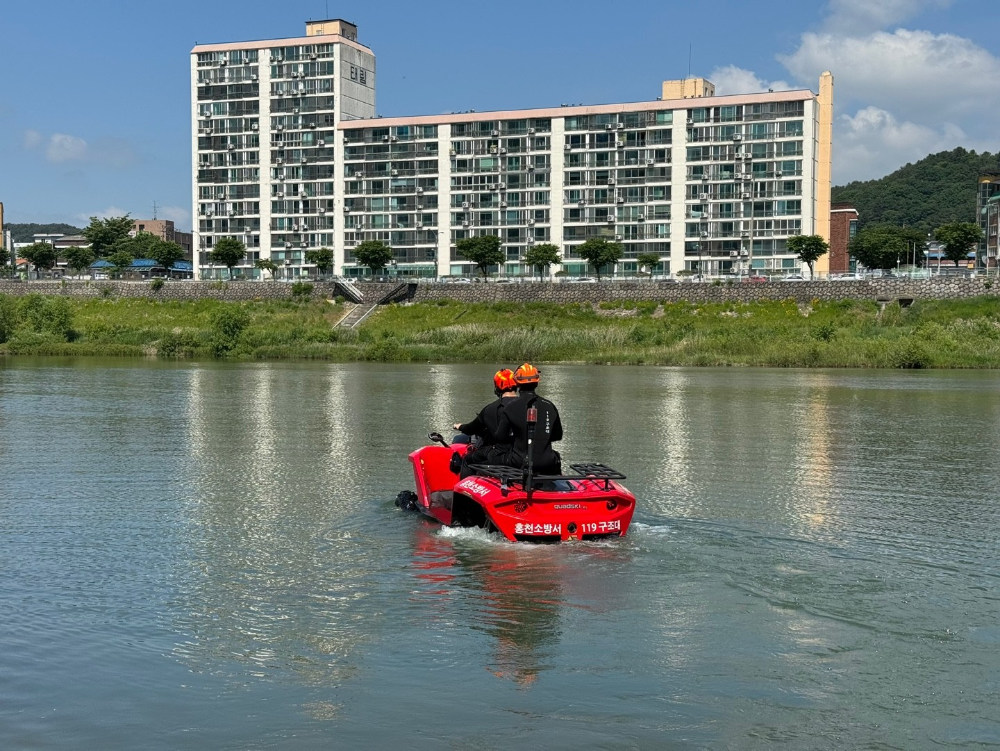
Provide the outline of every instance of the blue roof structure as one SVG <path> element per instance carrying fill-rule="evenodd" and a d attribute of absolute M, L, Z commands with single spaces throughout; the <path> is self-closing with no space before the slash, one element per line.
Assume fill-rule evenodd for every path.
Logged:
<path fill-rule="evenodd" d="M 926 255 L 930 259 L 945 259 L 945 254 L 943 250 L 941 251 L 928 251 Z M 970 251 L 966 257 L 970 259 L 976 258 L 976 251 Z"/>
<path fill-rule="evenodd" d="M 134 259 L 129 268 L 138 269 L 146 269 L 159 268 L 160 266 L 157 262 L 151 259 Z M 170 270 L 185 272 L 189 272 L 193 271 L 193 266 L 192 262 L 186 261 L 177 261 L 172 265 Z M 103 258 L 94 262 L 90 267 L 92 269 L 103 269 L 116 268 L 113 264 Z"/>

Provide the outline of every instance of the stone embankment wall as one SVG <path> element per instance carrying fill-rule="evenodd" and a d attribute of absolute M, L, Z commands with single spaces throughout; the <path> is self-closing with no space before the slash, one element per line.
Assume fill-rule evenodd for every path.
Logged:
<path fill-rule="evenodd" d="M 630 301 L 746 302 L 793 299 L 798 301 L 852 299 L 884 301 L 927 299 L 953 299 L 999 294 L 1000 282 L 988 285 L 983 278 L 954 278 L 941 277 L 921 280 L 899 279 L 877 279 L 857 281 L 777 282 L 750 282 L 716 285 L 710 283 L 614 282 L 587 284 L 544 283 L 498 284 L 417 284 L 411 300 L 424 301 L 445 298 L 465 302 L 552 302 L 556 303 Z"/>
<path fill-rule="evenodd" d="M 36 293 L 48 295 L 89 298 L 112 297 L 144 298 L 175 301 L 207 299 L 216 299 L 229 301 L 276 300 L 292 298 L 292 284 L 281 282 L 259 282 L 243 281 L 221 282 L 189 281 L 165 281 L 160 289 L 154 290 L 149 281 L 98 281 L 94 282 L 78 281 L 36 281 L 22 282 L 0 279 L 0 294 L 21 295 Z M 314 297 L 333 298 L 344 293 L 335 281 L 323 282 L 312 282 Z M 389 289 L 394 285 L 379 285 Z"/>
<path fill-rule="evenodd" d="M 722 284 L 621 281 L 586 284 L 549 283 L 487 284 L 413 284 L 400 296 L 416 302 L 446 298 L 462 302 L 516 302 L 593 303 L 617 301 L 641 301 L 744 302 L 791 299 L 799 301 L 849 299 L 885 301 L 925 299 L 954 299 L 1000 294 L 1000 282 L 993 284 L 981 278 L 936 277 L 922 280 L 896 279 L 878 279 L 858 281 L 779 282 Z M 0 294 L 22 295 L 32 293 L 90 298 L 103 297 L 122 297 L 176 300 L 217 299 L 231 301 L 276 300 L 291 298 L 291 284 L 280 282 L 234 282 L 168 281 L 158 290 L 154 290 L 149 281 L 48 282 L 0 280 Z M 367 301 L 375 302 L 399 286 L 393 283 L 363 283 L 357 285 Z M 313 298 L 333 298 L 344 293 L 336 281 L 313 282 Z"/>

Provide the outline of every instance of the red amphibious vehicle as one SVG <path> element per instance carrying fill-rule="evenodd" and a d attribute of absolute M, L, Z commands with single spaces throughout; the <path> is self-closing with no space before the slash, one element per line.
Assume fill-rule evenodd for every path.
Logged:
<path fill-rule="evenodd" d="M 570 464 L 573 474 L 556 476 L 532 475 L 531 471 L 492 465 L 473 465 L 476 475 L 461 479 L 454 470 L 453 454 L 465 455 L 466 444 L 449 445 L 438 433 L 430 433 L 432 444 L 410 453 L 416 482 L 416 494 L 405 490 L 395 501 L 400 508 L 417 510 L 446 526 L 459 527 L 478 527 L 498 532 L 510 541 L 555 542 L 574 540 L 598 540 L 626 535 L 635 509 L 635 497 L 618 481 L 626 479 L 624 475 L 602 464 Z"/>

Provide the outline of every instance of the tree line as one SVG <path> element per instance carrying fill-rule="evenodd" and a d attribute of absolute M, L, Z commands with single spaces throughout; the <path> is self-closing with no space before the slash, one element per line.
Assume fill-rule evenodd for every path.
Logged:
<path fill-rule="evenodd" d="M 858 232 L 850 243 L 849 252 L 859 263 L 870 269 L 890 269 L 902 263 L 925 267 L 929 238 L 921 229 L 882 223 L 866 226 Z M 976 223 L 962 222 L 952 222 L 938 226 L 931 235 L 937 242 L 941 243 L 943 257 L 957 267 L 959 263 L 968 260 L 968 254 L 974 251 L 983 237 L 982 229 Z"/>
<path fill-rule="evenodd" d="M 51 271 L 59 260 L 65 260 L 68 267 L 79 274 L 89 269 L 99 258 L 110 263 L 109 272 L 118 277 L 138 258 L 151 259 L 164 268 L 169 269 L 178 261 L 184 259 L 184 250 L 176 243 L 167 241 L 148 232 L 134 232 L 134 223 L 128 214 L 121 217 L 100 218 L 91 216 L 90 224 L 79 233 L 88 240 L 89 246 L 75 246 L 59 249 L 46 242 L 34 243 L 19 250 L 17 254 L 34 266 L 38 275 L 43 271 Z"/>

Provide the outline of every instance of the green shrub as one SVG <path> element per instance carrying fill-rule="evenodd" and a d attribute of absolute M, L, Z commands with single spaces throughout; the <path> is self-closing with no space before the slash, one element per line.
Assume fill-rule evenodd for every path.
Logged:
<path fill-rule="evenodd" d="M 0 344 L 7 342 L 13 335 L 20 321 L 19 309 L 16 301 L 13 297 L 5 295 L 0 295 Z"/>
<path fill-rule="evenodd" d="M 111 297 L 114 293 L 113 288 L 109 285 L 101 285 L 99 289 L 101 297 L 106 299 Z"/>
<path fill-rule="evenodd" d="M 173 358 L 190 357 L 194 355 L 200 344 L 198 338 L 193 332 L 183 331 L 176 332 L 172 331 L 161 338 L 156 344 L 156 352 L 158 357 Z"/>
<path fill-rule="evenodd" d="M 165 283 L 163 279 L 159 278 L 151 280 L 150 285 L 151 290 L 155 292 L 163 288 Z"/>
<path fill-rule="evenodd" d="M 247 309 L 235 304 L 229 304 L 215 312 L 212 318 L 212 350 L 215 357 L 223 357 L 230 353 L 235 348 L 242 333 L 250 325 L 251 317 Z"/>
<path fill-rule="evenodd" d="M 312 295 L 314 288 L 313 284 L 306 282 L 296 282 L 291 285 L 291 292 L 294 297 L 309 297 Z"/>
<path fill-rule="evenodd" d="M 224 290 L 228 288 L 225 282 L 221 280 L 217 280 L 209 283 L 208 288 L 211 290 Z"/>
<path fill-rule="evenodd" d="M 338 305 L 341 305 L 345 303 L 346 299 L 343 295 L 338 295 L 334 298 L 334 302 Z"/>
<path fill-rule="evenodd" d="M 35 333 L 53 335 L 63 341 L 68 341 L 72 336 L 72 326 L 73 316 L 70 301 L 63 297 L 47 297 L 33 293 L 22 298 L 19 305 L 19 313 L 20 325 Z"/>
<path fill-rule="evenodd" d="M 828 342 L 834 339 L 836 332 L 836 327 L 831 323 L 827 322 L 814 327 L 811 332 L 813 338 L 822 341 Z"/>
<path fill-rule="evenodd" d="M 384 337 L 367 346 L 364 350 L 363 359 L 370 361 L 385 362 L 390 362 L 402 359 L 403 351 L 399 342 L 394 338 L 388 337 Z"/>
<path fill-rule="evenodd" d="M 898 346 L 894 356 L 893 367 L 903 369 L 923 369 L 928 367 L 930 362 L 930 356 L 922 343 L 914 337 L 909 337 L 901 342 Z"/>

